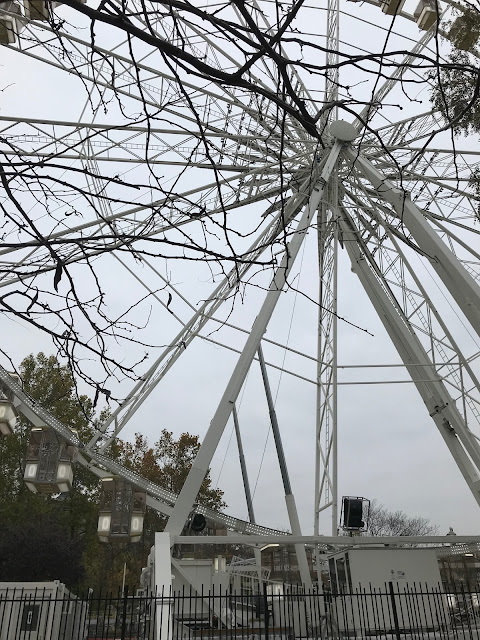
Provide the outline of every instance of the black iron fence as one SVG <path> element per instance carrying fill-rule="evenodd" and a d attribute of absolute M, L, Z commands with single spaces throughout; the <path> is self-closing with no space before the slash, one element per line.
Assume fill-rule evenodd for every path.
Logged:
<path fill-rule="evenodd" d="M 398 583 L 388 583 L 382 588 L 359 588 L 347 593 L 305 592 L 301 589 L 269 584 L 259 593 L 237 593 L 219 590 L 207 592 L 188 591 L 154 594 L 137 593 L 132 597 L 126 589 L 123 594 L 111 595 L 94 594 L 74 595 L 66 591 L 61 595 L 40 587 L 9 588 L 4 586 L 0 591 L 0 640 L 218 640 L 223 639 L 274 640 L 362 638 L 377 637 L 389 640 L 480 640 L 480 593 L 472 590 L 435 588 Z"/>

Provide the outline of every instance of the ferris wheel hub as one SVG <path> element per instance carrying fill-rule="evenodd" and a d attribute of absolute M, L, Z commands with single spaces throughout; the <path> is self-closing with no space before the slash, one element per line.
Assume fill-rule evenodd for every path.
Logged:
<path fill-rule="evenodd" d="M 329 133 L 335 138 L 342 141 L 347 142 L 351 142 L 357 137 L 358 133 L 357 129 L 350 123 L 346 121 L 342 120 L 338 120 L 331 123 L 329 129 Z"/>

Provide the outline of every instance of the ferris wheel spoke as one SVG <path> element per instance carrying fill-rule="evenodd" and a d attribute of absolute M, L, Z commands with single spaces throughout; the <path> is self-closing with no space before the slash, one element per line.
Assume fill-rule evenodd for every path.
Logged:
<path fill-rule="evenodd" d="M 62 32 L 54 33 L 45 23 L 41 27 L 28 25 L 19 38 L 17 45 L 8 45 L 12 49 L 72 74 L 72 70 L 79 77 L 100 87 L 112 90 L 118 94 L 141 102 L 152 109 L 151 117 L 158 113 L 164 117 L 169 116 L 173 125 L 183 123 L 186 128 L 202 126 L 202 130 L 218 132 L 245 128 L 253 135 L 257 134 L 261 137 L 273 132 L 277 116 L 275 112 L 271 114 L 264 103 L 261 113 L 254 105 L 250 106 L 233 91 L 228 92 L 195 85 L 187 79 L 181 79 L 181 91 L 176 78 L 155 68 L 130 59 L 114 49 L 110 50 L 94 47 L 96 57 L 92 56 L 92 43 Z M 186 108 L 184 91 L 188 92 L 192 102 L 197 108 L 197 118 Z M 45 40 L 39 37 L 43 31 L 46 35 Z M 286 147 L 291 142 L 287 138 Z"/>
<path fill-rule="evenodd" d="M 385 175 L 389 179 L 402 186 L 406 193 L 410 193 L 413 201 L 422 211 L 443 217 L 445 221 L 451 220 L 462 220 L 474 222 L 478 219 L 478 196 L 464 189 L 469 187 L 471 178 L 470 170 L 472 165 L 457 163 L 457 176 L 445 175 L 427 175 L 428 164 L 422 165 L 423 173 L 418 173 L 405 169 L 399 174 L 397 167 L 383 163 L 374 163 Z M 435 170 L 435 159 L 432 159 L 430 166 Z M 468 171 L 467 175 L 461 174 L 462 169 Z"/>
<path fill-rule="evenodd" d="M 364 124 L 370 121 L 379 105 L 383 103 L 386 97 L 392 90 L 404 77 L 410 66 L 414 65 L 418 55 L 424 50 L 435 35 L 435 30 L 432 28 L 423 35 L 407 56 L 405 56 L 392 75 L 376 90 L 371 99 L 370 104 L 363 109 L 354 123 L 358 130 L 360 131 L 364 128 Z"/>
<path fill-rule="evenodd" d="M 383 149 L 373 149 L 373 145 L 363 151 L 365 156 L 379 167 L 384 166 L 397 173 L 399 179 L 405 172 L 406 176 L 417 174 L 417 180 L 445 179 L 449 178 L 452 183 L 469 180 L 472 172 L 480 162 L 478 157 L 480 153 L 476 150 L 459 149 L 455 144 L 448 148 L 414 145 L 406 141 L 404 144 L 385 145 Z"/>
<path fill-rule="evenodd" d="M 47 234 L 49 241 L 68 264 L 114 250 L 121 250 L 126 244 L 155 237 L 170 230 L 178 231 L 186 225 L 198 225 L 220 213 L 231 211 L 246 205 L 263 201 L 271 203 L 270 209 L 274 211 L 282 203 L 282 194 L 287 194 L 293 187 L 286 180 L 282 184 L 274 163 L 269 167 L 262 167 L 193 189 L 155 201 L 147 206 L 137 206 L 121 212 L 114 212 L 103 217 L 58 231 L 54 228 Z M 18 280 L 55 268 L 50 252 L 45 250 L 41 243 L 32 242 L 30 238 L 25 238 L 24 244 L 17 238 L 8 249 L 8 235 L 4 235 L 4 248 L 0 250 L 0 257 L 4 266 L 0 286 L 4 286 Z M 36 244 L 38 249 L 27 256 L 22 252 Z M 17 268 L 13 271 L 9 268 L 13 263 Z M 294 172 L 299 176 L 297 165 Z"/>
<path fill-rule="evenodd" d="M 248 170 L 253 164 L 268 161 L 269 157 L 275 158 L 276 152 L 266 139 L 260 139 L 249 136 L 231 136 L 227 133 L 208 136 L 208 156 L 205 150 L 200 131 L 197 135 L 183 131 L 156 130 L 140 129 L 133 132 L 111 126 L 98 126 L 94 128 L 87 124 L 68 126 L 52 122 L 6 122 L 4 117 L 0 132 L 3 141 L 1 153 L 6 156 L 14 156 L 50 158 L 53 162 L 58 159 L 72 159 L 132 163 L 136 165 L 168 163 L 185 166 L 203 167 L 220 171 L 237 171 Z M 288 165 L 289 160 L 287 154 L 284 161 Z"/>
<path fill-rule="evenodd" d="M 200 131 L 136 126 L 126 129 L 119 126 L 96 123 L 75 123 L 43 121 L 37 119 L 11 118 L 3 116 L 0 120 L 0 134 L 2 141 L 1 154 L 14 155 L 60 158 L 91 158 L 99 161 L 143 163 L 147 164 L 161 162 L 166 155 L 164 162 L 174 161 L 172 154 L 178 156 L 177 161 L 197 166 L 203 163 L 210 168 L 224 167 L 221 162 L 232 162 L 227 170 L 248 170 L 255 164 L 265 164 L 276 159 L 279 153 L 278 145 L 267 136 L 260 137 L 223 132 L 208 131 L 208 158 L 203 145 L 204 133 Z M 284 162 L 288 166 L 290 154 L 294 157 L 299 157 L 288 150 L 283 155 Z M 316 143 L 312 141 L 309 146 L 313 150 Z"/>
<path fill-rule="evenodd" d="M 413 143 L 418 143 L 431 135 L 432 131 L 439 130 L 445 126 L 445 121 L 439 112 L 435 111 L 429 111 L 378 128 L 373 132 L 366 132 L 362 138 L 362 151 L 369 157 L 376 157 L 387 151 L 400 149 L 403 150 Z"/>
<path fill-rule="evenodd" d="M 245 262 L 234 269 L 220 284 L 205 303 L 197 310 L 169 346 L 164 351 L 127 397 L 123 404 L 110 416 L 90 442 L 89 447 L 94 446 L 111 424 L 115 421 L 115 430 L 102 445 L 101 450 L 105 449 L 116 435 L 117 436 L 137 410 L 203 327 L 215 313 L 229 294 L 237 285 L 251 266 L 252 262 Z M 284 225 L 289 223 L 298 213 L 308 196 L 308 190 L 312 189 L 314 184 L 310 177 L 301 186 L 298 193 L 290 198 L 283 211 L 275 217 L 266 230 L 253 244 L 248 253 L 253 262 L 278 235 L 284 233 Z"/>

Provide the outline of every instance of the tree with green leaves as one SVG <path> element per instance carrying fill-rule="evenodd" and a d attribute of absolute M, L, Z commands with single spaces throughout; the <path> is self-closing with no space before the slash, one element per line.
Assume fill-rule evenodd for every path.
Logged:
<path fill-rule="evenodd" d="M 153 542 L 155 532 L 163 529 L 166 519 L 155 511 L 147 509 L 142 542 L 120 546 L 100 542 L 97 534 L 99 479 L 81 465 L 76 464 L 72 491 L 67 495 L 56 496 L 30 493 L 23 481 L 24 463 L 30 425 L 24 418 L 20 418 L 13 435 L 0 439 L 0 535 L 0 575 L 2 580 L 14 581 L 59 579 L 70 587 L 78 589 L 87 588 L 115 590 L 122 585 L 124 570 L 126 566 L 126 583 L 132 585 L 137 583 Z M 59 364 L 57 358 L 40 353 L 26 357 L 19 368 L 24 390 L 39 402 L 64 424 L 77 431 L 82 442 L 90 439 L 95 419 L 91 400 L 86 396 L 78 395 L 76 386 L 68 367 Z M 177 440 L 172 433 L 164 429 L 152 447 L 144 436 L 137 434 L 133 443 L 117 439 L 110 447 L 109 455 L 126 467 L 165 488 L 178 493 L 186 477 L 200 445 L 198 437 L 184 432 Z M 198 497 L 199 502 L 215 509 L 224 508 L 223 491 L 212 487 L 211 475 L 207 474 Z M 16 561 L 21 549 L 23 562 Z"/>
<path fill-rule="evenodd" d="M 451 51 L 447 58 L 447 62 L 432 75 L 433 87 L 431 94 L 431 100 L 433 108 L 439 111 L 451 128 L 455 136 L 476 134 L 480 134 L 480 50 L 479 46 L 480 38 L 480 7 L 468 1 L 456 2 L 453 9 L 454 19 L 450 24 L 446 35 L 452 47 Z M 472 172 L 469 183 L 473 190 L 476 198 L 480 199 L 480 174 L 477 168 Z M 477 213 L 480 219 L 480 203 Z"/>
<path fill-rule="evenodd" d="M 456 135 L 480 132 L 480 68 L 479 64 L 480 54 L 480 6 L 477 0 L 472 3 L 467 0 L 452 3 L 452 10 L 454 19 L 446 24 L 447 30 L 442 32 L 452 49 L 446 59 L 446 64 L 439 65 L 431 77 L 434 83 L 431 95 L 431 100 L 434 108 L 440 111 L 452 128 Z"/>
<path fill-rule="evenodd" d="M 480 7 L 472 2 L 460 2 L 453 9 L 455 19 L 451 22 L 447 37 L 455 49 L 463 51 L 467 51 L 478 54 L 479 50 L 478 48 L 480 37 Z"/>
<path fill-rule="evenodd" d="M 437 81 L 432 92 L 432 102 L 435 109 L 440 111 L 456 135 L 476 133 L 480 133 L 480 67 L 474 65 L 465 51 L 453 50 L 448 57 L 449 64 L 444 66 L 436 79 Z"/>
<path fill-rule="evenodd" d="M 158 485 L 178 495 L 186 478 L 200 446 L 199 437 L 183 432 L 177 440 L 170 431 L 163 429 L 158 440 L 151 446 L 147 438 L 141 434 L 137 433 L 133 442 L 118 440 L 111 446 L 110 455 L 128 469 L 132 470 Z M 156 511 L 147 509 L 141 541 L 127 546 L 124 550 L 117 549 L 116 571 L 122 570 L 125 562 L 127 567 L 127 582 L 133 583 L 138 577 L 154 541 L 155 532 L 163 530 L 166 523 L 166 517 Z M 216 510 L 222 510 L 226 505 L 223 499 L 223 491 L 213 487 L 209 471 L 205 477 L 197 498 L 199 503 Z"/>
<path fill-rule="evenodd" d="M 32 494 L 23 483 L 24 462 L 30 426 L 26 419 L 20 416 L 14 435 L 0 439 L 0 522 L 0 555 L 3 559 L 0 570 L 3 580 L 36 580 L 58 579 L 72 586 L 81 582 L 85 574 L 82 555 L 87 543 L 89 524 L 95 516 L 95 505 L 92 499 L 96 492 L 97 481 L 83 469 L 79 469 L 75 476 L 72 492 L 67 499 L 59 499 L 54 496 Z M 75 429 L 84 437 L 90 433 L 92 414 L 91 403 L 87 396 L 78 396 L 69 370 L 59 364 L 57 358 L 40 353 L 35 357 L 31 355 L 24 359 L 19 370 L 25 391 L 38 401 L 62 422 Z"/>

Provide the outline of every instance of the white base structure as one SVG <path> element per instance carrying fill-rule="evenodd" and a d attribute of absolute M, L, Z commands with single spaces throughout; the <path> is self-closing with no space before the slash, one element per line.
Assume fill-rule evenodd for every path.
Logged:
<path fill-rule="evenodd" d="M 57 580 L 52 582 L 0 582 L 0 640 L 16 640 L 20 638 L 27 638 L 31 640 L 60 640 L 68 638 L 81 638 L 83 633 L 87 637 L 86 621 L 88 614 L 87 603 L 81 603 L 64 585 Z"/>
<path fill-rule="evenodd" d="M 408 586 L 412 587 L 416 584 L 426 586 L 430 588 L 437 588 L 441 581 L 440 573 L 436 554 L 434 549 L 419 548 L 401 548 L 380 547 L 376 548 L 356 548 L 340 551 L 330 556 L 328 560 L 330 580 L 333 591 L 351 592 L 363 588 L 377 588 L 384 589 L 386 583 L 392 582 L 401 590 Z"/>
<path fill-rule="evenodd" d="M 374 630 L 378 625 L 378 611 L 391 611 L 395 607 L 395 616 L 391 619 L 392 629 L 396 625 L 398 629 L 409 630 L 414 623 L 416 630 L 432 630 L 446 627 L 449 619 L 446 597 L 439 596 L 432 605 L 433 593 L 441 588 L 441 577 L 435 549 L 378 547 L 350 549 L 333 554 L 328 560 L 328 565 L 332 598 L 332 609 L 335 614 L 335 593 L 345 593 L 342 599 L 343 615 L 336 616 L 340 630 L 355 629 Z M 362 600 L 362 593 L 377 594 Z M 415 616 L 410 615 L 414 601 Z"/>

